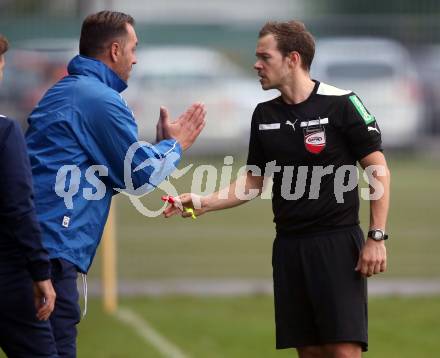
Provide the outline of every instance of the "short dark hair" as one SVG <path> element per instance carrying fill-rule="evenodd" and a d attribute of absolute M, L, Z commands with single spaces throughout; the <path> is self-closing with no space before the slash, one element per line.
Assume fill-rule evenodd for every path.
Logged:
<path fill-rule="evenodd" d="M 9 44 L 7 38 L 1 34 L 0 35 L 0 56 L 4 54 L 8 50 L 9 46 Z"/>
<path fill-rule="evenodd" d="M 134 25 L 135 22 L 132 16 L 119 12 L 109 11 L 102 11 L 97 13 L 87 16 L 82 24 L 79 48 L 80 54 L 89 57 L 95 57 L 103 52 L 115 39 L 120 38 L 127 34 L 126 24 Z"/>
<path fill-rule="evenodd" d="M 284 57 L 288 56 L 293 50 L 299 53 L 301 57 L 303 66 L 309 72 L 315 53 L 315 41 L 311 33 L 306 28 L 303 22 L 291 20 L 293 21 L 281 22 L 271 21 L 266 23 L 259 32 L 259 38 L 263 37 L 270 34 L 273 35 L 277 42 L 278 49 Z"/>

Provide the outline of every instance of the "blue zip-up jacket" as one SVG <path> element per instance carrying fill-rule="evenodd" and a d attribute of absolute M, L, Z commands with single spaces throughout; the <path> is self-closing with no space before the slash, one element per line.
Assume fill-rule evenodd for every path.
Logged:
<path fill-rule="evenodd" d="M 101 237 L 108 214 L 114 189 L 126 189 L 127 169 L 124 174 L 124 159 L 130 146 L 138 141 L 137 127 L 132 112 L 119 94 L 128 86 L 112 70 L 99 60 L 76 55 L 68 65 L 68 75 L 48 90 L 29 117 L 29 126 L 26 137 L 34 181 L 36 209 L 43 233 L 43 243 L 49 252 L 50 258 L 63 258 L 75 264 L 81 272 L 87 272 L 91 264 Z M 181 156 L 182 151 L 179 143 L 174 140 L 164 140 L 151 147 L 142 147 L 135 151 L 128 171 L 129 189 L 143 187 L 156 187 L 174 170 Z M 97 165 L 104 166 L 97 171 Z"/>
<path fill-rule="evenodd" d="M 41 231 L 38 223 L 33 200 L 32 179 L 31 171 L 25 143 L 21 129 L 18 123 L 0 114 L 0 281 L 8 280 L 11 274 L 15 274 L 18 269 L 27 269 L 34 281 L 41 281 L 50 278 L 50 263 L 48 255 L 41 242 Z"/>

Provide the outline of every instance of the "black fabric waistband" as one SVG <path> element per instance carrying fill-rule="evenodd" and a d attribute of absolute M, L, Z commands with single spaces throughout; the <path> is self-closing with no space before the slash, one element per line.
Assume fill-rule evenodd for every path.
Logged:
<path fill-rule="evenodd" d="M 290 240 L 294 240 L 308 238 L 326 237 L 332 234 L 344 232 L 362 232 L 362 231 L 359 225 L 353 225 L 349 226 L 337 227 L 332 227 L 327 229 L 314 232 L 302 233 L 292 233 L 282 232 L 278 231 L 276 235 L 276 239 Z"/>

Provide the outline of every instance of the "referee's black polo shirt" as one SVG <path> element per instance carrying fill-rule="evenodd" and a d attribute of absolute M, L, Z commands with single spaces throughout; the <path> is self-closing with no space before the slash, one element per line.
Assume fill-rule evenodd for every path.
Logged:
<path fill-rule="evenodd" d="M 335 174 L 338 168 L 347 165 L 355 166 L 357 161 L 375 151 L 382 150 L 380 130 L 374 118 L 363 105 L 359 98 L 352 92 L 339 89 L 314 80 L 315 86 L 310 96 L 303 102 L 292 105 L 285 103 L 281 97 L 259 104 L 253 114 L 247 165 L 260 167 L 261 175 L 265 174 L 266 164 L 275 160 L 277 165 L 281 167 L 280 171 L 274 173 L 273 197 L 272 203 L 277 232 L 282 235 L 315 233 L 359 224 L 359 199 L 357 186 L 343 195 L 343 203 L 338 202 L 335 193 Z M 316 181 L 311 194 L 312 171 L 319 170 L 316 166 L 327 167 L 328 174 L 323 176 L 317 193 Z M 348 184 L 348 170 L 344 183 Z M 301 196 L 303 184 L 304 184 L 304 192 Z"/>

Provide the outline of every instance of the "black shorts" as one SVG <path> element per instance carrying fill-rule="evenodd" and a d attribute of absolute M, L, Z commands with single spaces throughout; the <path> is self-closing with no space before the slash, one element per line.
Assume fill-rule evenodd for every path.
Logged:
<path fill-rule="evenodd" d="M 276 332 L 276 349 L 291 348 L 345 342 L 354 342 L 360 344 L 363 351 L 367 351 L 368 342 L 367 301 L 367 282 L 355 269 L 360 251 L 364 243 L 363 233 L 359 227 L 355 226 L 341 230 L 295 237 L 277 237 L 274 241 L 272 262 L 273 268 Z"/>

